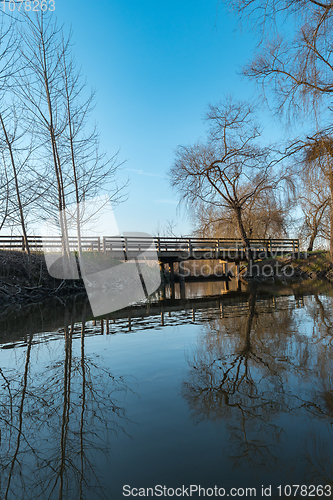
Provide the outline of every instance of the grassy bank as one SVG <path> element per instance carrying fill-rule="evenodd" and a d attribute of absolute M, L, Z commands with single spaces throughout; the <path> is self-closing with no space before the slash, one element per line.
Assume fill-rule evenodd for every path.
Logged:
<path fill-rule="evenodd" d="M 293 263 L 295 269 L 304 274 L 306 274 L 310 277 L 316 277 L 320 278 L 324 277 L 330 280 L 333 280 L 333 266 L 330 260 L 330 255 L 328 251 L 315 251 L 313 252 L 308 252 L 306 258 L 298 259 L 294 260 Z"/>
<path fill-rule="evenodd" d="M 316 252 L 301 253 L 299 258 L 295 259 L 290 256 L 286 257 L 280 257 L 273 259 L 267 259 L 255 261 L 253 268 L 253 273 L 252 278 L 246 276 L 248 268 L 247 264 L 243 269 L 243 274 L 246 279 L 275 280 L 279 278 L 295 280 L 299 281 L 311 279 L 325 279 L 333 283 L 333 265 L 330 260 L 329 252 L 325 251 L 314 251 Z"/>

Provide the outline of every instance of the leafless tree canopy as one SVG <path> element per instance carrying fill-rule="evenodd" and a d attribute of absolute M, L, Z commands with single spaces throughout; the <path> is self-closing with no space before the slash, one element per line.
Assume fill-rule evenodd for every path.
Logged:
<path fill-rule="evenodd" d="M 238 233 L 238 237 L 242 238 L 247 249 L 249 249 L 249 242 L 250 230 L 245 223 L 246 215 L 254 204 L 259 208 L 261 201 L 270 193 L 277 189 L 283 177 L 277 172 L 277 161 L 272 158 L 270 148 L 260 146 L 259 141 L 261 131 L 255 120 L 255 111 L 249 104 L 242 102 L 236 102 L 229 98 L 224 102 L 214 106 L 210 106 L 206 117 L 209 127 L 207 142 L 199 142 L 191 146 L 180 146 L 176 153 L 175 161 L 170 171 L 171 183 L 178 191 L 181 199 L 186 205 L 190 212 L 198 212 L 204 210 L 233 220 Z"/>
<path fill-rule="evenodd" d="M 316 109 L 320 100 L 330 96 L 333 92 L 332 69 L 332 38 L 333 34 L 332 27 L 333 3 L 313 0 L 272 0 L 264 3 L 257 0 L 236 0 L 229 2 L 233 9 L 237 11 L 241 18 L 247 18 L 259 36 L 260 49 L 257 55 L 244 69 L 244 73 L 262 84 L 264 91 L 268 88 L 273 89 L 277 100 L 277 106 L 280 111 L 288 109 L 298 113 L 307 109 Z"/>
<path fill-rule="evenodd" d="M 76 66 L 72 52 L 71 33 L 67 36 L 63 28 L 58 26 L 52 13 L 42 11 L 37 13 L 23 13 L 17 21 L 4 21 L 1 27 L 0 80 L 0 143 L 1 165 L 0 174 L 2 181 L 0 189 L 0 203 L 1 209 L 0 226 L 20 227 L 23 235 L 27 252 L 29 252 L 27 234 L 30 223 L 56 215 L 70 204 L 79 203 L 107 191 L 113 203 L 121 202 L 125 191 L 117 185 L 116 176 L 120 164 L 115 151 L 109 158 L 99 150 L 99 133 L 92 120 L 95 93 L 87 90 L 85 81 Z M 62 221 L 62 234 L 66 233 L 66 223 Z"/>
<path fill-rule="evenodd" d="M 300 151 L 303 158 L 304 174 L 300 173 L 305 192 L 298 192 L 304 214 L 302 229 L 310 239 L 309 248 L 312 248 L 316 233 L 327 234 L 327 222 L 324 232 L 322 224 L 325 219 L 329 221 L 328 226 L 332 226 L 333 177 L 331 171 L 331 139 L 333 128 L 331 119 L 333 86 L 333 2 L 317 0 L 270 0 L 264 3 L 257 0 L 229 0 L 228 4 L 237 15 L 242 23 L 246 22 L 250 24 L 252 32 L 256 33 L 258 42 L 257 52 L 252 60 L 243 69 L 244 74 L 258 83 L 264 96 L 271 102 L 272 96 L 276 112 L 290 121 L 295 120 L 300 127 L 300 117 L 307 119 L 302 123 L 304 130 L 304 138 L 294 138 L 296 145 L 293 151 L 297 165 Z M 309 170 L 319 168 L 323 173 L 326 185 L 320 192 L 311 193 L 305 184 L 311 177 L 316 178 L 318 174 Z M 333 234 L 329 234 L 331 254 L 333 260 Z M 325 193 L 329 189 L 329 202 Z"/>

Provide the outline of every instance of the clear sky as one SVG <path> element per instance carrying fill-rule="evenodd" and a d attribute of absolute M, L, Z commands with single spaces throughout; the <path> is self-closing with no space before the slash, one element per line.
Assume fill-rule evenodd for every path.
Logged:
<path fill-rule="evenodd" d="M 242 65 L 252 57 L 255 44 L 251 32 L 239 33 L 235 16 L 226 12 L 225 7 L 216 0 L 102 0 L 95 2 L 84 0 L 55 0 L 57 20 L 73 30 L 73 53 L 88 83 L 97 89 L 97 104 L 93 114 L 101 134 L 101 148 L 111 155 L 120 148 L 119 160 L 126 160 L 119 178 L 130 180 L 129 199 L 115 210 L 119 228 L 123 231 L 138 231 L 155 232 L 158 226 L 163 230 L 168 219 L 176 224 L 174 231 L 179 235 L 189 234 L 191 226 L 183 210 L 179 211 L 177 194 L 170 188 L 166 174 L 173 161 L 174 152 L 178 145 L 191 144 L 206 134 L 203 119 L 207 105 L 222 100 L 226 94 L 234 94 L 236 98 L 243 99 L 253 95 L 254 86 L 239 75 Z"/>

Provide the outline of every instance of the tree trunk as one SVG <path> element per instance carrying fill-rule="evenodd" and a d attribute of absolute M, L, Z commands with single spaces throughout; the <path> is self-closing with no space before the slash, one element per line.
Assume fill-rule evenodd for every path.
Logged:
<path fill-rule="evenodd" d="M 43 80 L 48 110 L 49 119 L 48 128 L 52 150 L 52 154 L 57 182 L 58 194 L 58 204 L 62 242 L 63 264 L 65 274 L 71 274 L 70 263 L 70 252 L 68 238 L 67 224 L 65 208 L 66 208 L 64 186 L 61 166 L 58 153 L 56 135 L 54 125 L 54 116 L 53 103 L 51 97 L 49 86 L 48 64 L 44 38 L 44 34 L 41 32 L 41 45 L 43 61 L 42 59 Z"/>
<path fill-rule="evenodd" d="M 333 261 L 333 175 L 332 166 L 330 166 L 329 174 L 330 188 L 330 195 L 331 199 L 330 210 L 330 258 L 332 263 Z"/>
<path fill-rule="evenodd" d="M 236 214 L 236 218 L 240 235 L 245 247 L 246 258 L 250 266 L 252 267 L 252 265 L 253 257 L 249 239 L 246 234 L 243 223 L 242 218 L 241 208 L 237 207 L 235 210 Z"/>
<path fill-rule="evenodd" d="M 313 251 L 313 247 L 315 239 L 317 235 L 317 229 L 314 229 L 311 235 L 308 248 L 307 251 L 309 252 Z"/>
<path fill-rule="evenodd" d="M 24 248 L 30 258 L 30 249 L 27 235 L 25 222 L 23 208 L 21 198 L 17 172 L 12 145 L 12 143 L 8 135 L 6 127 L 1 113 L 0 114 L 0 120 L 2 129 L 5 137 L 5 141 L 9 151 L 10 155 L 11 163 L 13 171 L 13 175 L 15 184 L 16 195 L 17 201 L 20 217 L 21 226 L 23 234 Z"/>
<path fill-rule="evenodd" d="M 76 210 L 76 223 L 78 246 L 79 263 L 78 268 L 81 275 L 85 274 L 84 263 L 82 256 L 81 228 L 80 200 L 79 189 L 79 185 L 77 177 L 77 173 L 75 153 L 74 140 L 74 135 L 72 118 L 71 107 L 71 100 L 69 92 L 69 86 L 65 56 L 63 56 L 64 62 L 64 78 L 66 95 L 67 117 L 68 123 L 67 123 L 69 134 L 69 138 L 71 157 L 71 161 L 72 165 L 74 182 L 76 202 L 77 205 Z"/>

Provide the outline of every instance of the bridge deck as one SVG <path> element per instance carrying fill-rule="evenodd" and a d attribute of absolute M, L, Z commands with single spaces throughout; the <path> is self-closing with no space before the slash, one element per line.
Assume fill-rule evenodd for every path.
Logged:
<path fill-rule="evenodd" d="M 140 236 L 107 236 L 103 237 L 81 237 L 81 251 L 112 252 L 121 258 L 125 253 L 125 258 L 130 257 L 132 252 L 137 256 L 143 252 L 148 253 L 157 250 L 158 259 L 162 262 L 171 262 L 187 260 L 216 259 L 233 261 L 238 260 L 246 260 L 244 244 L 241 239 L 223 238 L 167 238 Z M 296 255 L 299 251 L 299 239 L 251 239 L 250 244 L 255 258 L 283 255 L 290 253 Z M 35 236 L 29 236 L 28 241 L 31 250 L 36 251 L 61 252 L 62 240 L 60 236 L 49 237 Z M 24 250 L 24 241 L 22 236 L 0 236 L 0 249 L 9 250 Z M 69 236 L 68 241 L 71 252 L 79 248 L 77 238 Z"/>

